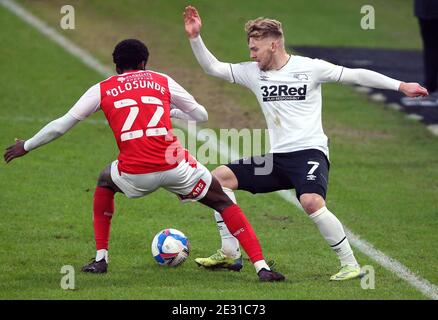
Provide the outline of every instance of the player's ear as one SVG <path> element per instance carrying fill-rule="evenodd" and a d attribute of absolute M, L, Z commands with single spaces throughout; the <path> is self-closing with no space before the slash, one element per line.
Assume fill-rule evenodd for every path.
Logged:
<path fill-rule="evenodd" d="M 277 40 L 273 40 L 271 43 L 271 51 L 274 52 L 278 49 L 278 44 Z"/>

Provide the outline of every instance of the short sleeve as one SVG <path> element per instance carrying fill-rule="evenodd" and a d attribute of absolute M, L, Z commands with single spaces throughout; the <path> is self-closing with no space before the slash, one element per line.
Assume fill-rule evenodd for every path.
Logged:
<path fill-rule="evenodd" d="M 342 75 L 343 67 L 338 65 L 333 64 L 324 60 L 318 59 L 312 59 L 313 64 L 313 77 L 317 83 L 338 82 Z"/>

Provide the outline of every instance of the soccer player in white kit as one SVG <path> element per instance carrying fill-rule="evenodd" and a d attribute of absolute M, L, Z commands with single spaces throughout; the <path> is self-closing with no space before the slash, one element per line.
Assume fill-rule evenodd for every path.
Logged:
<path fill-rule="evenodd" d="M 405 83 L 366 69 L 350 69 L 321 60 L 288 54 L 284 46 L 284 39 L 281 23 L 275 20 L 262 18 L 248 21 L 245 27 L 250 55 L 253 62 L 245 62 L 236 64 L 220 62 L 205 46 L 200 34 L 202 24 L 200 16 L 194 7 L 188 5 L 184 12 L 185 29 L 195 56 L 205 72 L 216 77 L 247 87 L 255 94 L 264 114 L 269 132 L 271 151 L 262 157 L 253 157 L 249 160 L 243 159 L 217 168 L 212 172 L 231 199 L 236 200 L 232 190 L 244 190 L 254 193 L 261 193 L 295 188 L 297 198 L 305 211 L 316 225 L 321 234 L 338 256 L 341 266 L 340 270 L 329 279 L 338 281 L 356 278 L 361 275 L 360 266 L 355 258 L 341 223 L 337 218 L 326 206 L 325 201 L 328 181 L 329 161 L 328 139 L 323 130 L 321 118 L 322 99 L 321 94 L 321 83 L 336 82 L 358 84 L 363 86 L 400 91 L 409 97 L 426 96 L 429 92 L 417 83 Z M 220 214 L 215 211 L 215 216 L 222 241 L 222 247 L 210 257 L 194 259 L 199 265 L 208 268 L 226 268 L 238 271 L 243 266 L 238 241 L 228 231 Z M 273 168 L 268 174 L 259 174 L 264 162 L 271 161 Z"/>

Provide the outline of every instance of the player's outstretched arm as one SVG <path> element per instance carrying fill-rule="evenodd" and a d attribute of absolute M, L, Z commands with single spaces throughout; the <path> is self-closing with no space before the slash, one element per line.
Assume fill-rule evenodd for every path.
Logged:
<path fill-rule="evenodd" d="M 6 150 L 4 154 L 4 159 L 6 163 L 8 163 L 14 159 L 22 156 L 26 154 L 27 152 L 24 148 L 24 146 L 25 140 L 23 140 L 15 139 L 15 144 L 10 146 L 6 148 Z"/>
<path fill-rule="evenodd" d="M 370 70 L 364 69 L 352 69 L 344 67 L 339 81 L 345 83 L 349 83 L 356 84 L 368 87 L 383 89 L 393 90 L 402 92 L 409 97 L 426 96 L 428 95 L 427 89 L 423 87 L 417 83 L 407 83 L 396 80 L 379 73 Z"/>
<path fill-rule="evenodd" d="M 218 61 L 216 57 L 207 49 L 200 36 L 200 32 L 202 24 L 201 19 L 196 9 L 191 6 L 186 7 L 183 15 L 184 17 L 184 23 L 186 32 L 189 38 L 194 55 L 203 69 L 207 74 L 221 78 L 228 81 L 233 82 L 233 78 L 229 64 Z"/>
<path fill-rule="evenodd" d="M 86 91 L 70 110 L 63 116 L 49 123 L 30 139 L 25 141 L 23 140 L 16 140 L 16 143 L 7 148 L 3 159 L 8 163 L 14 159 L 23 156 L 28 152 L 38 147 L 48 143 L 63 135 L 81 120 L 82 120 L 98 110 L 100 105 L 100 85 L 96 84 Z"/>
<path fill-rule="evenodd" d="M 22 156 L 26 154 L 30 151 L 38 147 L 48 143 L 63 135 L 66 132 L 72 128 L 79 120 L 67 113 L 66 115 L 51 122 L 44 127 L 35 135 L 31 139 L 27 140 L 20 140 L 16 139 L 16 143 L 8 147 L 5 152 L 4 156 L 4 160 L 8 163 L 14 159 Z"/>

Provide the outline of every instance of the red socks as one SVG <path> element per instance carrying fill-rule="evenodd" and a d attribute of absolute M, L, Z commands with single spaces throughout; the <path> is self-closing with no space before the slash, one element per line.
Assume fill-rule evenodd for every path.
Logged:
<path fill-rule="evenodd" d="M 233 204 L 221 212 L 222 217 L 231 234 L 238 239 L 243 248 L 248 255 L 252 263 L 254 263 L 260 260 L 264 260 L 261 247 L 256 235 L 251 225 L 242 211 L 238 205 Z"/>
<path fill-rule="evenodd" d="M 94 195 L 94 201 L 93 205 L 94 217 L 93 221 L 94 227 L 94 231 L 96 246 L 96 250 L 104 249 L 108 249 L 108 245 L 110 230 L 111 219 L 114 212 L 114 193 L 111 189 L 100 187 L 96 187 Z"/>

